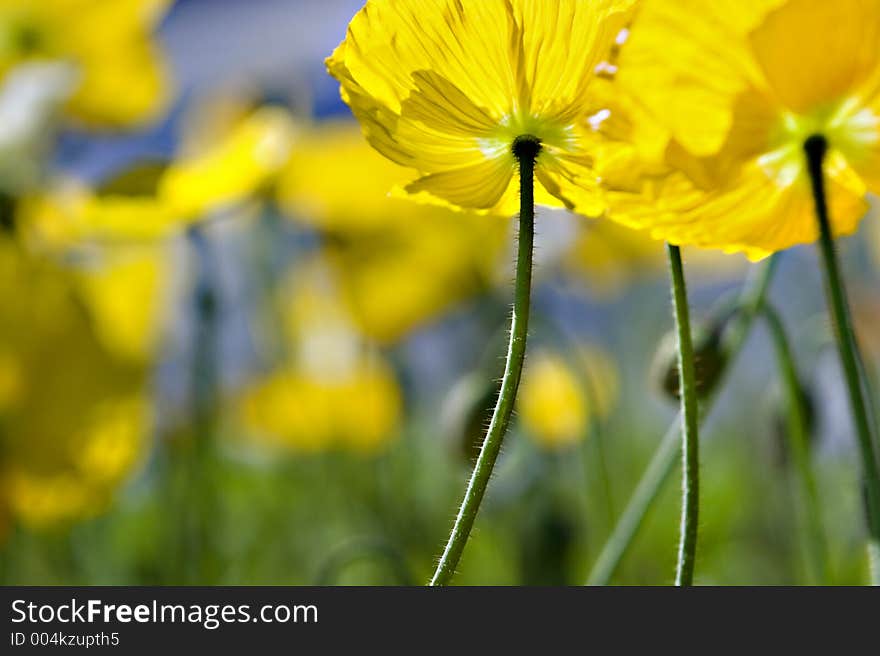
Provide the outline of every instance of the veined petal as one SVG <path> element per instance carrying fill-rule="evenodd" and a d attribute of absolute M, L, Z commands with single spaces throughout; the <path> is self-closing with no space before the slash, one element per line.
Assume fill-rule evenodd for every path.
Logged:
<path fill-rule="evenodd" d="M 407 192 L 414 194 L 425 192 L 458 206 L 472 207 L 483 210 L 489 210 L 498 205 L 510 187 L 513 176 L 513 170 L 507 158 L 498 158 L 479 161 L 461 168 L 434 173 L 417 180 L 406 187 Z"/>
<path fill-rule="evenodd" d="M 649 184 L 645 189 L 646 197 L 640 200 L 631 194 L 608 193 L 613 210 L 611 216 L 624 224 L 650 231 L 653 237 L 677 244 L 719 249 L 729 253 L 740 252 L 755 260 L 795 245 L 814 242 L 818 236 L 814 204 L 808 181 L 803 175 L 793 185 L 784 186 L 771 179 L 755 161 L 743 170 L 728 187 L 708 192 L 698 189 L 687 176 L 678 172 Z M 829 205 L 835 236 L 852 234 L 869 207 L 864 198 L 865 188 L 847 167 L 842 158 L 835 158 L 829 164 Z"/>
<path fill-rule="evenodd" d="M 616 38 L 632 17 L 635 0 L 596 0 L 589 2 L 578 0 L 559 0 L 549 3 L 543 0 L 523 0 L 511 3 L 516 17 L 513 50 L 519 55 L 514 59 L 517 85 L 521 104 L 533 114 L 551 117 L 562 123 L 571 122 L 583 112 L 597 65 L 608 56 Z"/>
<path fill-rule="evenodd" d="M 688 150 L 699 156 L 714 154 L 723 145 L 733 122 L 732 109 L 734 99 L 748 87 L 761 87 L 761 72 L 748 47 L 747 36 L 767 13 L 785 0 L 644 0 L 639 9 L 631 31 L 620 55 L 618 82 L 631 95 L 639 98 L 660 123 L 671 130 L 673 136 Z"/>
<path fill-rule="evenodd" d="M 540 167 L 536 169 L 536 177 L 550 195 L 562 201 L 565 206 L 589 217 L 598 217 L 603 215 L 606 209 L 604 195 L 599 185 L 599 181 L 592 167 L 593 161 L 591 157 L 559 157 L 543 157 Z"/>
<path fill-rule="evenodd" d="M 401 106 L 413 89 L 412 71 L 431 70 L 451 81 L 478 105 L 489 108 L 499 120 L 508 110 L 512 91 L 515 87 L 506 49 L 513 19 L 510 3 L 504 0 L 481 0 L 477 1 L 421 0 L 406 2 L 390 0 L 370 0 L 350 23 L 344 48 L 334 53 L 329 63 L 331 70 L 342 65 L 372 99 L 395 112 L 400 112 Z"/>

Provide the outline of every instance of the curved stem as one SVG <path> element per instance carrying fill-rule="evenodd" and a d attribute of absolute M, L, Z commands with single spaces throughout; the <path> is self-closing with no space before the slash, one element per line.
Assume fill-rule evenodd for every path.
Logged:
<path fill-rule="evenodd" d="M 844 283 L 837 257 L 828 209 L 824 176 L 824 162 L 829 143 L 823 136 L 817 135 L 810 138 L 804 143 L 819 229 L 819 248 L 826 275 L 826 289 L 852 412 L 865 479 L 870 540 L 869 553 L 876 553 L 880 546 L 880 472 L 873 442 L 861 374 L 864 370 L 857 345 Z M 874 568 L 871 581 L 876 585 L 880 585 L 880 573 Z"/>
<path fill-rule="evenodd" d="M 678 341 L 679 393 L 681 400 L 682 430 L 683 496 L 682 500 L 681 531 L 676 574 L 676 586 L 691 586 L 693 581 L 698 533 L 699 511 L 699 401 L 697 391 L 695 357 L 691 332 L 687 291 L 680 247 L 667 244 L 673 293 L 674 310 Z"/>
<path fill-rule="evenodd" d="M 507 360 L 497 403 L 483 444 L 446 546 L 430 583 L 433 586 L 447 585 L 452 579 L 468 539 L 488 484 L 506 432 L 513 409 L 520 381 L 525 355 L 530 305 L 534 239 L 534 174 L 535 162 L 540 150 L 540 142 L 520 138 L 513 147 L 519 163 L 521 207 L 519 221 L 518 255 L 515 286 L 515 295 Z"/>
<path fill-rule="evenodd" d="M 800 481 L 802 502 L 801 503 L 803 520 L 806 524 L 807 538 L 806 551 L 812 584 L 829 584 L 829 573 L 826 542 L 821 517 L 817 486 L 812 467 L 808 434 L 808 421 L 801 387 L 794 359 L 784 325 L 780 316 L 771 305 L 765 304 L 762 310 L 762 315 L 770 331 L 779 366 L 781 379 L 786 391 L 787 420 L 791 449 Z"/>
<path fill-rule="evenodd" d="M 669 427 L 601 552 L 593 566 L 586 584 L 597 586 L 608 584 L 631 547 L 647 516 L 678 463 L 681 418 L 679 415 Z M 729 367 L 744 345 L 757 312 L 764 304 L 780 255 L 776 254 L 763 266 L 753 270 L 740 293 L 740 305 L 743 309 L 733 320 L 733 324 L 727 332 L 730 338 L 725 338 L 725 348 L 729 356 L 726 360 L 725 368 Z M 714 395 L 703 403 L 703 412 L 707 414 L 714 400 Z"/>

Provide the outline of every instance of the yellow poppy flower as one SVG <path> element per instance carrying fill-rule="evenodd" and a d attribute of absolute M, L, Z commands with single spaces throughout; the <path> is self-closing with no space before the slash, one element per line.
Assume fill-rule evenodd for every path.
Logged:
<path fill-rule="evenodd" d="M 343 99 L 350 105 L 371 144 L 386 157 L 419 173 L 420 177 L 405 187 L 406 193 L 425 200 L 436 200 L 461 208 L 514 212 L 517 205 L 517 163 L 512 150 L 515 140 L 523 135 L 538 138 L 542 147 L 536 163 L 536 176 L 547 194 L 569 204 L 574 187 L 591 189 L 596 186 L 591 154 L 585 146 L 591 102 L 590 85 L 595 71 L 628 18 L 633 2 L 626 0 L 403 0 L 370 0 L 351 22 L 347 37 L 328 60 L 328 71 L 341 82 Z M 582 209 L 598 216 L 604 208 L 599 194 L 579 193 Z"/>
<path fill-rule="evenodd" d="M 147 164 L 128 171 L 99 190 L 94 190 L 78 181 L 62 181 L 46 194 L 23 200 L 19 215 L 24 228 L 37 243 L 51 247 L 65 247 L 84 241 L 150 241 L 163 238 L 213 214 L 246 202 L 264 190 L 281 170 L 287 160 L 295 129 L 289 116 L 283 109 L 266 107 L 256 110 L 225 130 L 216 140 L 198 149 L 184 152 L 167 167 L 160 164 Z"/>
<path fill-rule="evenodd" d="M 14 67 L 29 62 L 59 61 L 72 63 L 78 74 L 78 82 L 69 101 L 71 115 L 89 124 L 113 127 L 122 127 L 155 120 L 166 107 L 171 92 L 167 74 L 152 33 L 170 4 L 169 0 L 0 0 L 0 76 L 5 75 Z"/>
<path fill-rule="evenodd" d="M 638 107 L 639 121 L 653 120 L 667 133 L 660 163 L 646 154 L 658 152 L 656 139 L 644 139 L 632 131 L 633 151 L 646 165 L 630 168 L 643 174 L 637 185 L 621 166 L 604 174 L 615 218 L 672 242 L 746 253 L 752 259 L 817 239 L 818 231 L 804 147 L 809 136 L 822 135 L 831 146 L 825 165 L 833 230 L 837 236 L 853 233 L 867 210 L 866 192 L 880 190 L 880 61 L 876 48 L 880 30 L 880 2 L 873 0 L 736 0 L 645 0 L 621 51 L 615 83 L 621 96 Z M 659 163 L 669 166 L 669 174 L 650 167 Z"/>
<path fill-rule="evenodd" d="M 284 298 L 289 299 L 284 308 L 288 361 L 277 371 L 243 391 L 239 403 L 239 415 L 247 433 L 265 445 L 310 453 L 340 448 L 366 454 L 378 452 L 396 436 L 402 413 L 402 393 L 393 371 L 376 350 L 356 332 L 333 287 L 332 276 L 318 260 L 296 268 Z"/>
<path fill-rule="evenodd" d="M 408 176 L 407 171 L 377 154 L 364 140 L 355 122 L 331 123 L 304 130 L 298 135 L 294 152 L 278 183 L 280 204 L 292 220 L 316 228 L 325 238 L 324 252 L 338 278 L 341 295 L 358 327 L 369 337 L 384 343 L 395 341 L 491 284 L 495 279 L 501 258 L 509 244 L 509 228 L 504 222 L 486 221 L 474 214 L 436 206 L 418 205 L 388 195 L 387 190 Z"/>
<path fill-rule="evenodd" d="M 0 505 L 6 505 L 15 519 L 38 528 L 80 519 L 100 512 L 143 457 L 149 428 L 150 414 L 145 400 L 146 370 L 143 364 L 119 358 L 97 338 L 88 302 L 80 295 L 75 281 L 67 271 L 50 262 L 24 255 L 18 247 L 5 243 L 0 246 L 0 314 L 0 360 L 4 382 L 0 402 L 0 419 L 4 428 L 0 437 Z"/>

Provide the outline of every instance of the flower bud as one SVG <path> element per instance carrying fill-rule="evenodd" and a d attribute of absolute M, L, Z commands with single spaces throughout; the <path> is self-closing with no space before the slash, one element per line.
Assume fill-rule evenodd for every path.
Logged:
<path fill-rule="evenodd" d="M 695 358 L 697 393 L 700 398 L 705 398 L 714 391 L 726 368 L 728 357 L 723 340 L 725 330 L 733 314 L 728 314 L 694 324 L 692 330 Z M 673 329 L 662 338 L 655 355 L 651 370 L 651 378 L 657 385 L 661 392 L 669 398 L 675 400 L 679 400 L 679 381 L 677 335 Z"/>
<path fill-rule="evenodd" d="M 499 392 L 499 386 L 495 380 L 481 372 L 475 372 L 464 377 L 455 384 L 444 400 L 441 412 L 441 423 L 443 434 L 447 436 L 459 456 L 466 462 L 473 462 L 478 457 L 493 411 Z"/>

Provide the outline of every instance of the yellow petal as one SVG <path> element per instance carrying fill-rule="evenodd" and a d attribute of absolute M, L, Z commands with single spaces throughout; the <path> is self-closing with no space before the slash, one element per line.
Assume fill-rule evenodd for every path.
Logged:
<path fill-rule="evenodd" d="M 789 0 L 769 15 L 750 36 L 751 45 L 774 94 L 783 105 L 794 112 L 803 113 L 839 100 L 876 72 L 878 55 L 877 44 L 880 33 L 880 3 L 876 0 L 836 0 L 829 2 L 810 0 Z"/>
<path fill-rule="evenodd" d="M 748 46 L 747 35 L 769 11 L 785 0 L 644 0 L 620 55 L 618 82 L 629 94 L 640 100 L 660 123 L 670 129 L 673 135 L 683 146 L 696 155 L 712 155 L 723 145 L 733 121 L 732 108 L 735 98 L 744 90 L 761 86 L 761 73 Z"/>
<path fill-rule="evenodd" d="M 649 200 L 628 194 L 609 194 L 613 218 L 631 226 L 648 230 L 653 237 L 681 245 L 691 245 L 722 250 L 729 253 L 742 252 L 752 259 L 760 259 L 772 253 L 795 245 L 811 243 L 817 239 L 818 231 L 813 200 L 808 181 L 802 176 L 792 185 L 782 186 L 768 176 L 758 162 L 754 163 L 743 170 L 728 186 L 707 192 L 698 188 L 683 173 L 675 173 L 650 185 Z M 852 234 L 867 210 L 864 187 L 840 159 L 830 164 L 828 170 L 832 172 L 828 184 L 833 229 L 836 236 Z"/>
<path fill-rule="evenodd" d="M 193 154 L 174 163 L 160 181 L 158 193 L 160 200 L 180 216 L 202 218 L 207 213 L 228 208 L 258 192 L 278 174 L 288 159 L 295 132 L 290 116 L 281 108 L 265 107 L 254 112 L 231 131 L 227 138 L 205 152 Z"/>
<path fill-rule="evenodd" d="M 480 161 L 471 165 L 426 176 L 406 186 L 407 193 L 416 194 L 426 192 L 455 205 L 472 207 L 487 210 L 495 207 L 501 200 L 509 188 L 513 175 L 513 170 L 507 159 L 492 159 Z"/>

